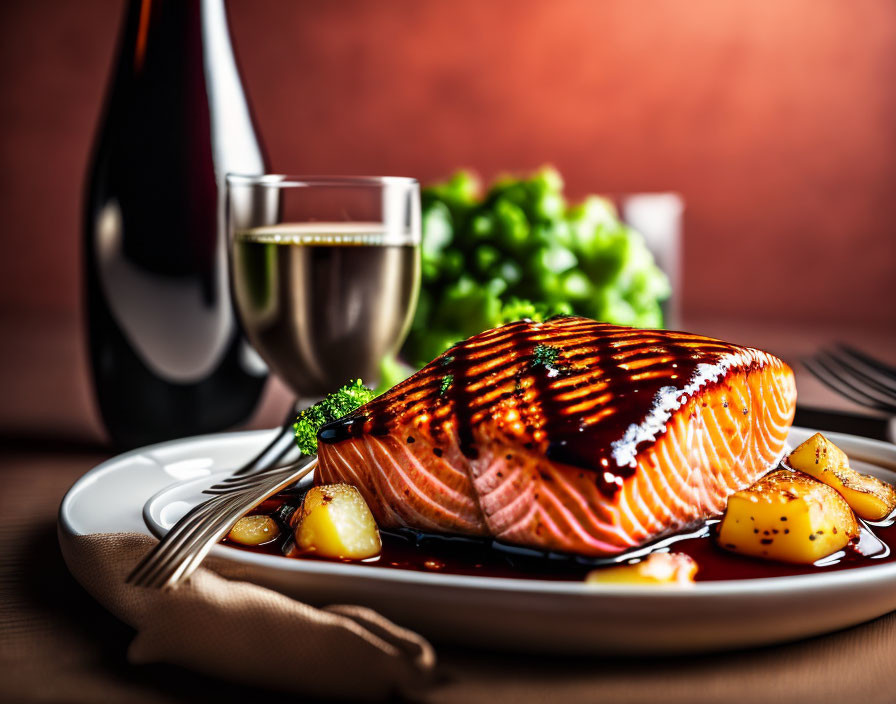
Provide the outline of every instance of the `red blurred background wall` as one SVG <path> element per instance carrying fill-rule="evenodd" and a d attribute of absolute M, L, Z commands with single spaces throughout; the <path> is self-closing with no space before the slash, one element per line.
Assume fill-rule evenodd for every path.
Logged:
<path fill-rule="evenodd" d="M 410 174 L 426 182 L 466 165 L 486 175 L 552 163 L 564 173 L 569 193 L 676 190 L 686 199 L 683 303 L 686 314 L 786 320 L 845 320 L 891 326 L 895 323 L 896 245 L 892 216 L 896 192 L 896 4 L 890 0 L 540 0 L 371 0 L 308 2 L 230 0 L 231 27 L 246 86 L 275 171 Z M 86 161 L 114 50 L 123 3 L 113 0 L 5 0 L 0 6 L 0 232 L 0 310 L 75 312 L 79 306 L 79 202 Z"/>

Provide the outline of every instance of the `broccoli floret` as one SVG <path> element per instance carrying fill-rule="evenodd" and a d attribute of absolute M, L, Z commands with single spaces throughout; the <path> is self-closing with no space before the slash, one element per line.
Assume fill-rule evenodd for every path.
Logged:
<path fill-rule="evenodd" d="M 361 380 L 357 379 L 329 395 L 321 401 L 299 413 L 294 424 L 294 432 L 297 444 L 302 453 L 308 455 L 317 454 L 317 432 L 325 424 L 338 419 L 353 411 L 373 399 L 375 395 L 373 391 L 363 385 Z"/>

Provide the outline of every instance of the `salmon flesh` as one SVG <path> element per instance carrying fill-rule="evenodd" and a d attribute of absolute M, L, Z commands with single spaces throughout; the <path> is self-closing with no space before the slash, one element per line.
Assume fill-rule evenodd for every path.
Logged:
<path fill-rule="evenodd" d="M 344 418 L 321 428 L 316 483 L 346 482 L 358 487 L 382 528 L 407 527 L 427 532 L 487 537 L 526 547 L 608 558 L 723 512 L 728 496 L 754 482 L 779 461 L 794 414 L 796 395 L 793 373 L 780 359 L 764 352 L 689 333 L 621 327 L 577 317 L 561 317 L 541 323 L 522 321 L 495 328 L 461 342 L 405 381 Z"/>

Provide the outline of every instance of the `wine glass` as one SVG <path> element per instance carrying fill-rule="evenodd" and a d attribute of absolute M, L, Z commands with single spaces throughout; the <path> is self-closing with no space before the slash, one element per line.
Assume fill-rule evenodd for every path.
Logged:
<path fill-rule="evenodd" d="M 303 400 L 318 398 L 359 377 L 370 386 L 377 381 L 379 363 L 384 357 L 395 353 L 404 341 L 414 313 L 420 282 L 420 212 L 419 185 L 415 179 L 392 177 L 308 177 L 277 175 L 250 176 L 230 174 L 227 178 L 227 222 L 230 247 L 231 290 L 236 309 L 246 335 L 268 366 Z"/>

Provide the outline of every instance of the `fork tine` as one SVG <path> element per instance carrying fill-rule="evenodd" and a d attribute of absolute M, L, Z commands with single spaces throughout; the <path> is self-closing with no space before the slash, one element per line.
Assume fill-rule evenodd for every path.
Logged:
<path fill-rule="evenodd" d="M 230 479 L 226 479 L 219 482 L 204 490 L 203 493 L 209 493 L 213 490 L 220 492 L 236 492 L 253 486 L 267 477 L 280 473 L 282 468 L 273 468 L 253 475 Z"/>
<path fill-rule="evenodd" d="M 283 470 L 285 467 L 275 467 L 252 475 L 236 477 L 229 477 L 217 483 L 209 488 L 220 489 L 228 489 L 232 491 L 251 486 L 270 474 Z M 293 465 L 287 465 L 286 467 L 290 467 Z"/>
<path fill-rule="evenodd" d="M 815 359 L 809 358 L 802 361 L 803 365 L 812 375 L 826 386 L 836 393 L 860 405 L 867 406 L 869 403 L 868 399 L 859 396 L 840 383 L 826 371 L 826 369 L 818 365 Z"/>
<path fill-rule="evenodd" d="M 824 370 L 817 366 L 815 360 L 811 358 L 802 360 L 803 366 L 818 380 L 834 392 L 860 405 L 867 405 L 868 401 L 855 395 L 847 388 L 838 383 L 827 373 Z"/>
<path fill-rule="evenodd" d="M 216 485 L 207 489 L 201 493 L 214 496 L 220 496 L 240 492 L 251 489 L 259 484 L 257 483 L 248 483 L 235 486 L 220 485 Z M 273 476 L 277 476 L 282 473 L 270 471 L 264 473 L 264 478 L 269 478 Z"/>
<path fill-rule="evenodd" d="M 871 396 L 844 379 L 842 375 L 833 369 L 822 359 L 816 358 L 803 361 L 804 366 L 819 380 L 837 393 L 860 405 L 896 414 L 896 405 L 883 402 Z"/>
<path fill-rule="evenodd" d="M 849 370 L 851 374 L 860 377 L 873 387 L 884 391 L 891 399 L 896 399 L 896 377 L 891 377 L 878 367 L 865 361 L 863 357 L 856 357 L 850 352 L 841 349 L 839 352 L 833 351 L 828 351 L 823 354 L 834 360 L 843 368 Z"/>
<path fill-rule="evenodd" d="M 848 355 L 860 361 L 868 367 L 872 368 L 892 380 L 896 380 L 896 368 L 863 352 L 852 346 L 845 343 L 838 343 L 837 347 Z"/>
<path fill-rule="evenodd" d="M 820 355 L 815 358 L 814 362 L 825 377 L 828 385 L 857 403 L 871 408 L 880 409 L 882 404 L 880 400 L 869 394 L 862 388 L 858 386 L 826 358 Z"/>
<path fill-rule="evenodd" d="M 214 485 L 203 491 L 203 493 L 215 495 L 233 492 L 254 486 L 264 481 L 274 473 L 286 473 L 297 470 L 304 465 L 316 465 L 317 460 L 315 456 L 302 456 L 297 462 L 279 467 L 263 470 L 255 474 L 236 477 L 230 477 Z"/>
<path fill-rule="evenodd" d="M 882 383 L 880 379 L 870 376 L 861 369 L 857 368 L 856 364 L 848 360 L 844 360 L 831 352 L 823 352 L 818 355 L 819 360 L 828 362 L 829 367 L 836 369 L 847 382 L 851 382 L 851 386 L 873 399 L 886 404 L 896 404 L 896 389 L 891 390 L 888 386 Z"/>

